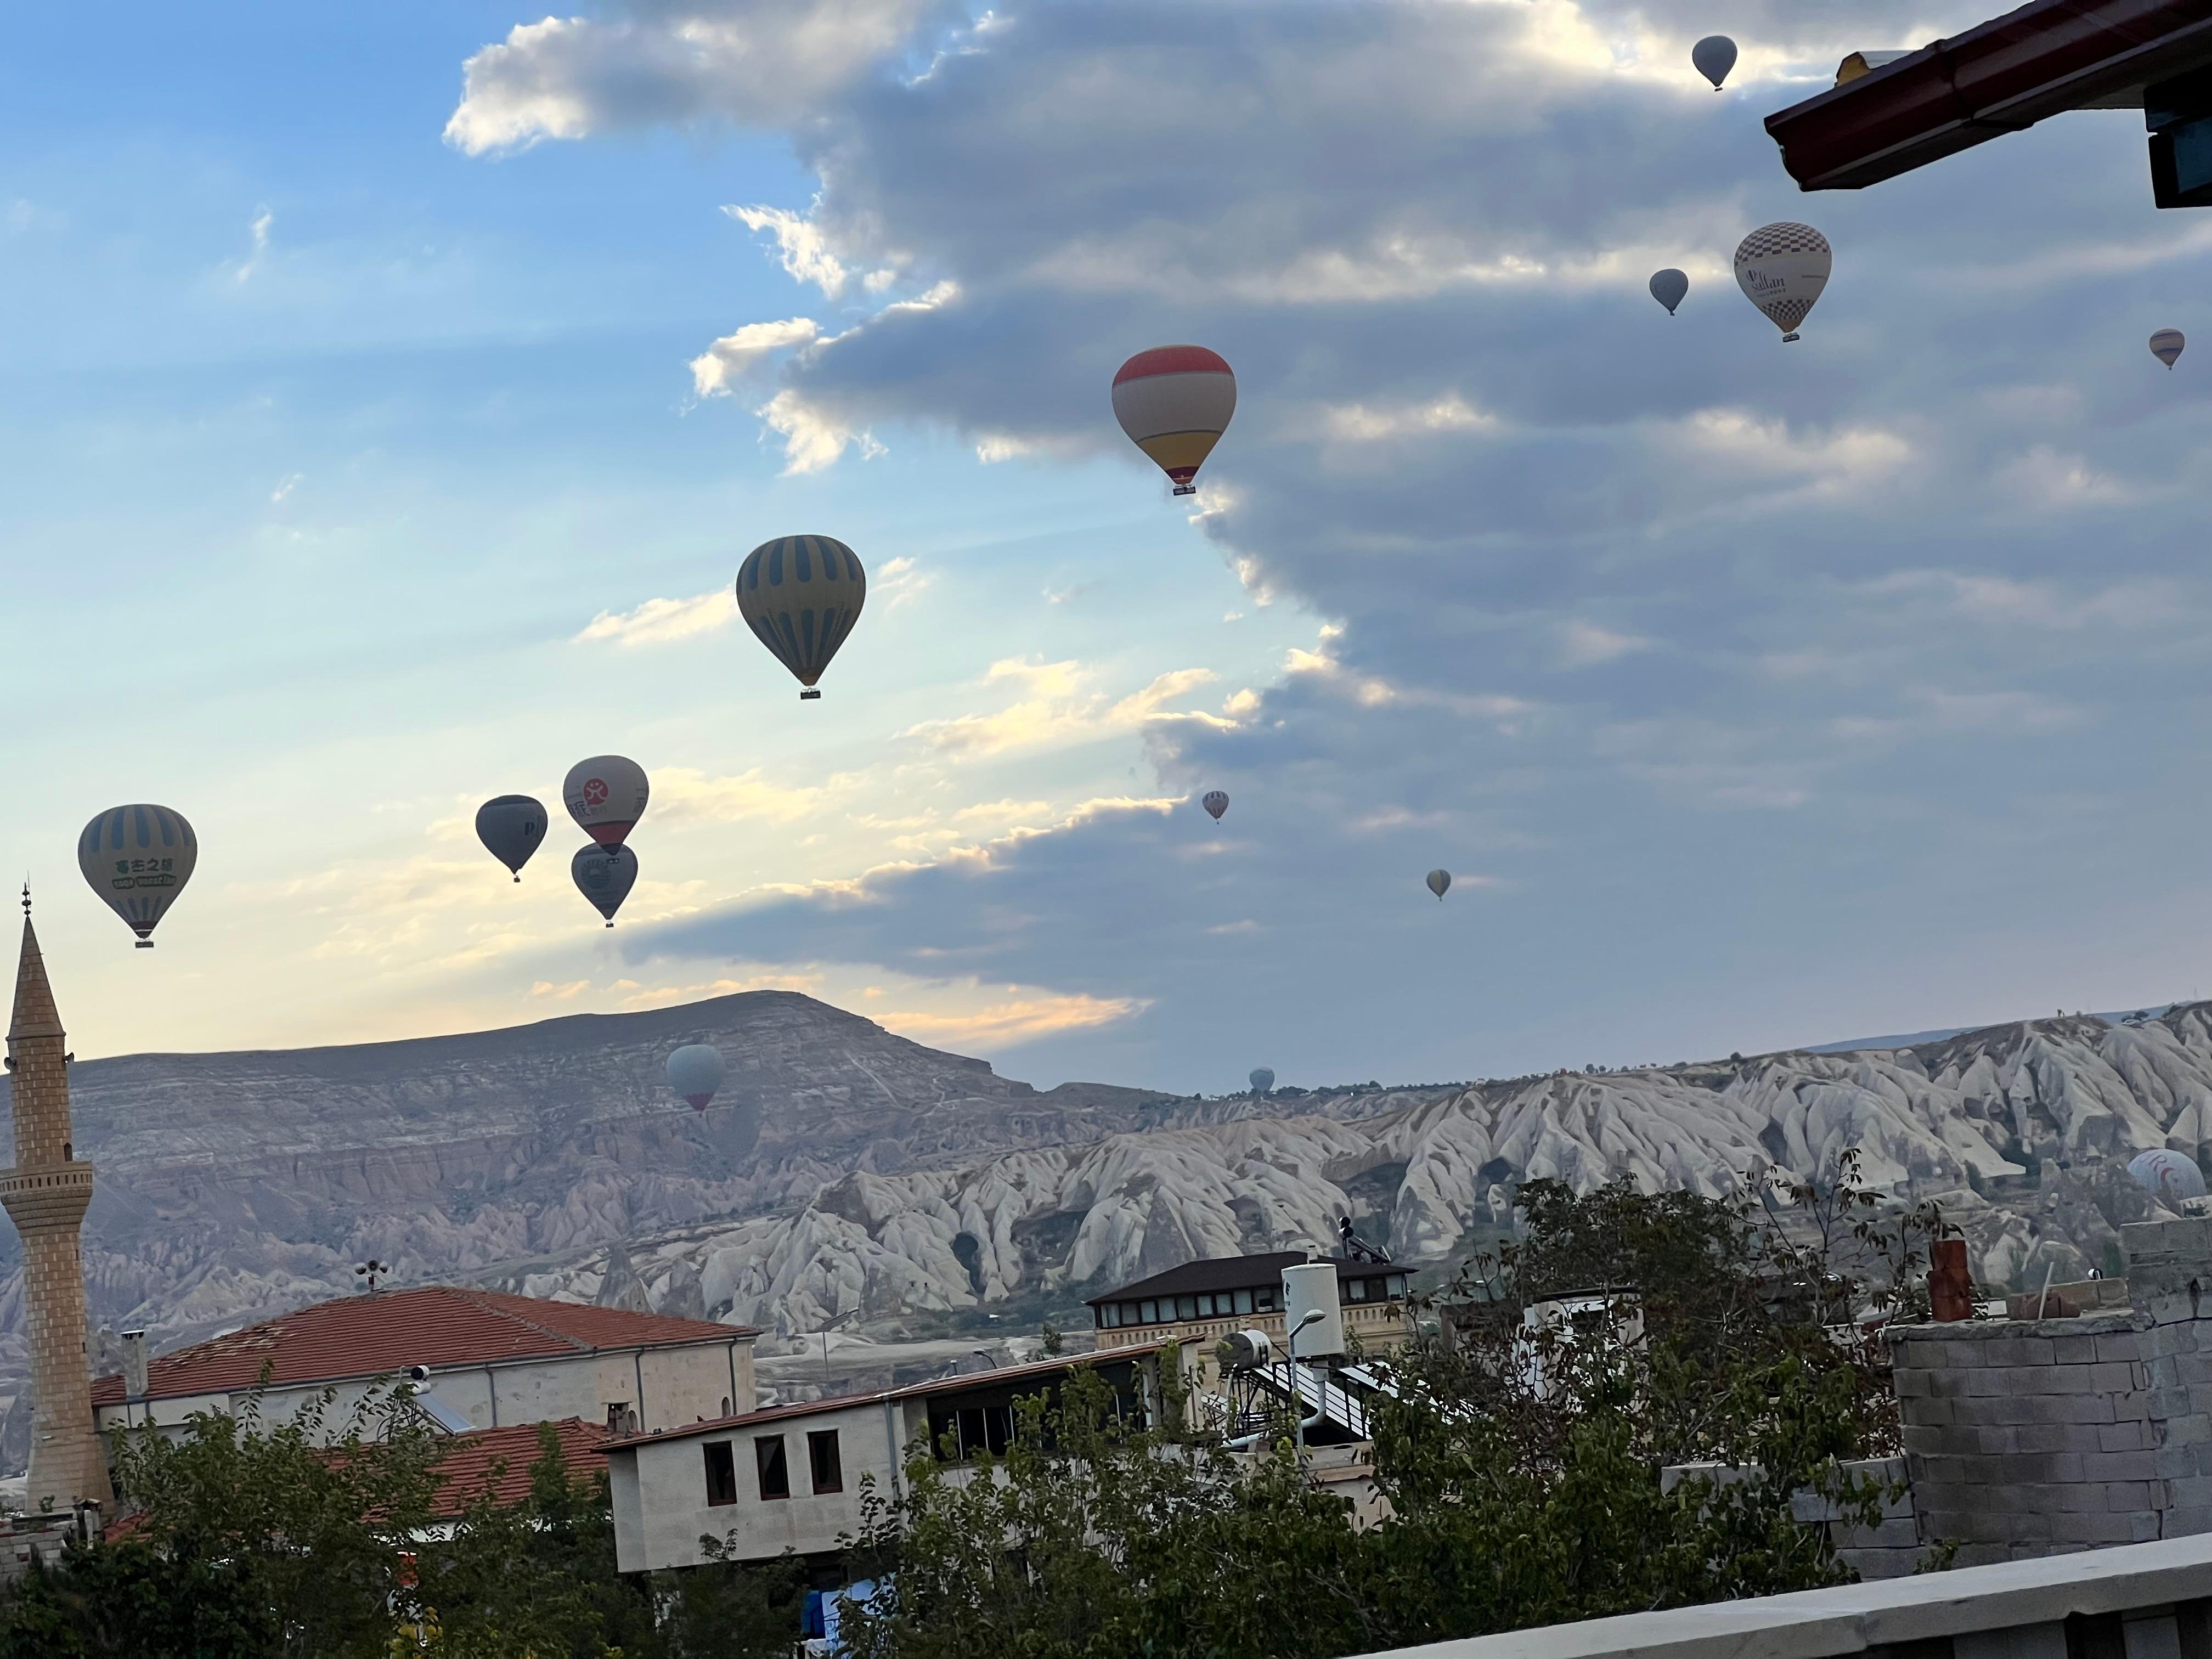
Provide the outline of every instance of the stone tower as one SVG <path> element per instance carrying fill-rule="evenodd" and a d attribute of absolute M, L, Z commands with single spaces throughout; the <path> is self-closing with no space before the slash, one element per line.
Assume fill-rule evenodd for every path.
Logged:
<path fill-rule="evenodd" d="M 79 1231 L 93 1191 L 94 1167 L 74 1158 L 64 1036 L 31 921 L 28 890 L 25 889 L 25 925 L 5 1062 L 12 1075 L 15 1166 L 0 1171 L 0 1200 L 21 1236 L 35 1405 L 28 1480 L 28 1507 L 35 1511 L 49 1498 L 56 1511 L 66 1512 L 79 1500 L 113 1504 L 108 1470 L 92 1413 Z"/>

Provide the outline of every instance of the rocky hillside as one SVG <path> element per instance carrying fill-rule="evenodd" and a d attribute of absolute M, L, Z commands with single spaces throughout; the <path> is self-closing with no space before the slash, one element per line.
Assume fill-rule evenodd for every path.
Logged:
<path fill-rule="evenodd" d="M 793 1211 L 836 1179 L 1108 1136 L 1144 1121 L 1142 1091 L 1073 1084 L 1046 1094 L 995 1075 L 987 1063 L 931 1050 L 805 996 L 763 991 L 634 1015 L 574 1017 L 472 1036 L 287 1052 L 134 1056 L 72 1067 L 76 1145 L 100 1170 L 85 1241 L 90 1311 L 101 1325 L 149 1328 L 160 1348 L 358 1286 L 353 1267 L 372 1256 L 394 1266 L 401 1280 L 485 1278 L 515 1261 L 603 1251 L 611 1242 L 722 1217 Z M 671 1048 L 695 1041 L 719 1045 L 731 1066 L 722 1097 L 702 1115 L 669 1095 L 663 1066 Z M 23 1371 L 18 1248 L 11 1230 L 0 1226 L 0 1393 Z"/>
<path fill-rule="evenodd" d="M 163 1347 L 355 1286 L 354 1265 L 374 1255 L 405 1281 L 450 1278 L 763 1324 L 787 1340 L 843 1314 L 845 1332 L 943 1340 L 998 1311 L 1016 1328 L 1086 1292 L 1205 1254 L 1326 1243 L 1344 1213 L 1404 1259 L 1440 1263 L 1507 1224 L 1517 1182 L 1553 1176 L 1587 1188 L 1622 1172 L 1645 1184 L 1722 1192 L 1777 1168 L 1810 1176 L 1855 1148 L 1867 1177 L 1903 1196 L 1939 1196 L 1966 1225 L 1984 1277 L 2004 1284 L 2105 1261 L 2118 1224 L 2150 1212 L 2120 1167 L 2135 1149 L 2168 1145 L 2198 1156 L 2212 1139 L 2212 1006 L 2116 1019 L 2077 1017 L 1989 1028 L 1885 1051 L 1780 1054 L 1694 1066 L 1199 1101 L 1085 1084 L 1043 1093 L 799 995 L 759 992 L 649 1013 L 569 1018 L 468 1036 L 285 1053 L 126 1057 L 75 1069 L 78 1144 L 100 1169 L 86 1253 L 94 1317 L 110 1328 L 143 1324 Z M 714 1042 L 732 1064 L 724 1098 L 702 1117 L 668 1097 L 661 1068 L 670 1047 Z M 13 1236 L 0 1232 L 0 1393 L 22 1372 L 21 1315 Z"/>
<path fill-rule="evenodd" d="M 793 1334 L 855 1310 L 868 1319 L 1010 1301 L 1038 1292 L 1061 1301 L 1202 1255 L 1330 1244 L 1341 1214 L 1412 1262 L 1444 1262 L 1509 1225 L 1513 1188 L 1527 1178 L 1559 1177 L 1585 1189 L 1622 1173 L 1645 1185 L 1723 1194 L 1780 1170 L 1802 1177 L 1832 1173 L 1845 1150 L 1857 1152 L 1862 1179 L 1905 1199 L 1936 1198 L 1966 1231 L 1980 1277 L 1996 1285 L 2031 1282 L 2053 1264 L 2062 1279 L 2116 1261 L 2117 1226 L 2154 1212 L 2123 1168 L 2133 1152 L 2167 1145 L 2203 1159 L 2212 1147 L 2212 1006 L 2197 1004 L 2120 1020 L 2079 1017 L 1987 1028 L 1895 1051 L 1784 1054 L 1649 1070 L 1553 1074 L 1449 1088 L 1162 1103 L 1144 1129 L 896 1172 L 857 1170 L 827 1184 L 793 1212 L 676 1227 L 630 1240 L 612 1277 L 604 1252 L 515 1273 L 507 1282 L 535 1293 L 694 1307 Z"/>

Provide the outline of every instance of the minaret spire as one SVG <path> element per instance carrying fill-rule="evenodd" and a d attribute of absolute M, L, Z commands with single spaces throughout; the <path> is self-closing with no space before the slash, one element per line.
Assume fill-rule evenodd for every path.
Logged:
<path fill-rule="evenodd" d="M 64 1512 L 85 1500 L 112 1505 L 111 1480 L 92 1415 L 80 1230 L 93 1191 L 94 1166 L 74 1157 L 65 1037 L 31 916 L 27 883 L 22 894 L 25 919 L 6 1058 L 11 1078 L 15 1166 L 0 1171 L 0 1200 L 22 1239 L 24 1299 L 28 1318 L 34 1404 L 27 1500 L 33 1510 L 47 1500 Z"/>

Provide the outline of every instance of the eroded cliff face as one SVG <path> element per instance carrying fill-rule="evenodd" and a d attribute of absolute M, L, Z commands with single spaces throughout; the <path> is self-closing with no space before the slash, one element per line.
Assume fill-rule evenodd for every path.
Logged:
<path fill-rule="evenodd" d="M 2212 1139 L 2212 1008 L 2197 1004 L 2117 1023 L 2081 1017 L 2001 1026 L 1888 1052 L 1778 1054 L 1673 1068 L 1552 1075 L 1455 1086 L 1183 1100 L 1099 1085 L 1042 1092 L 793 994 L 757 993 L 648 1013 L 576 1018 L 467 1036 L 290 1053 L 130 1057 L 74 1070 L 77 1145 L 100 1169 L 85 1250 L 93 1314 L 108 1328 L 145 1326 L 162 1348 L 356 1287 L 353 1267 L 373 1255 L 408 1280 L 458 1279 L 757 1323 L 788 1337 L 850 1311 L 887 1324 L 1022 1298 L 1066 1299 L 1205 1255 L 1332 1245 L 1340 1215 L 1409 1261 L 1446 1261 L 1510 1224 L 1514 1188 L 1542 1176 L 1589 1188 L 1615 1176 L 1718 1194 L 1778 1170 L 1813 1176 L 1854 1149 L 1865 1179 L 1905 1197 L 1939 1197 L 1966 1229 L 1981 1275 L 1999 1284 L 2103 1264 L 2118 1224 L 2153 1212 L 2121 1168 L 2133 1151 L 2167 1145 L 2197 1156 Z M 702 1116 L 667 1095 L 663 1068 L 671 1047 L 702 1040 L 719 1045 L 731 1066 L 724 1097 Z M 0 1391 L 23 1371 L 15 1242 L 0 1239 Z"/>
<path fill-rule="evenodd" d="M 852 1173 L 828 1183 L 791 1212 L 673 1228 L 633 1240 L 629 1256 L 651 1301 L 693 1279 L 713 1312 L 793 1334 L 854 1310 L 872 1318 L 987 1304 L 1035 1290 L 1072 1292 L 1128 1281 L 1200 1255 L 1333 1245 L 1341 1215 L 1408 1261 L 1446 1261 L 1510 1226 L 1513 1190 L 1525 1179 L 1559 1178 L 1584 1190 L 1624 1174 L 1648 1189 L 1685 1188 L 1716 1195 L 1756 1187 L 1777 1170 L 1801 1178 L 1832 1175 L 1844 1152 L 1856 1153 L 1862 1180 L 1904 1199 L 1936 1198 L 1966 1232 L 1981 1278 L 2014 1285 L 2054 1266 L 2062 1278 L 2110 1263 L 2118 1224 L 2159 1212 L 2123 1168 L 2134 1152 L 2168 1145 L 2195 1157 L 2212 1146 L 2212 1009 L 2195 1005 L 2118 1024 L 2082 1017 L 1995 1027 L 1904 1050 L 1834 1054 L 1790 1053 L 1704 1065 L 1511 1079 L 1450 1089 L 1340 1092 L 1152 1105 L 1139 1129 L 890 1173 Z M 595 1296 L 605 1264 L 596 1253 L 516 1272 L 505 1281 L 537 1295 Z"/>

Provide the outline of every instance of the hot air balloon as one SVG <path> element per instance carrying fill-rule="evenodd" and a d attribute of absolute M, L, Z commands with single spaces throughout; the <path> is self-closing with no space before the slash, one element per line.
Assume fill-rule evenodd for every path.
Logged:
<path fill-rule="evenodd" d="M 690 1044 L 675 1049 L 667 1060 L 667 1075 L 671 1089 L 696 1109 L 703 1112 L 719 1091 L 726 1074 L 726 1064 L 718 1048 L 709 1044 Z"/>
<path fill-rule="evenodd" d="M 830 537 L 799 534 L 764 542 L 747 556 L 737 576 L 736 592 L 741 616 L 757 638 L 802 683 L 801 701 L 820 698 L 817 683 L 855 625 L 865 602 L 866 580 L 861 564 L 848 546 Z"/>
<path fill-rule="evenodd" d="M 642 815 L 650 796 L 647 775 L 635 762 L 620 756 L 599 756 L 580 762 L 570 769 L 563 785 L 563 801 L 576 823 L 601 846 L 611 849 L 620 847 Z"/>
<path fill-rule="evenodd" d="M 1270 1068 L 1261 1067 L 1252 1070 L 1249 1074 L 1249 1080 L 1252 1092 L 1256 1095 L 1265 1095 L 1272 1091 L 1275 1080 L 1275 1074 Z"/>
<path fill-rule="evenodd" d="M 1792 222 L 1781 222 L 1761 227 L 1745 238 L 1735 252 L 1734 265 L 1737 280 L 1747 297 L 1781 330 L 1785 343 L 1799 339 L 1796 330 L 1823 292 L 1832 270 L 1832 251 L 1824 236 L 1814 228 Z"/>
<path fill-rule="evenodd" d="M 1129 358 L 1117 372 L 1111 388 L 1115 416 L 1129 438 L 1169 475 L 1177 496 L 1196 493 L 1193 478 L 1224 431 L 1237 406 L 1234 374 L 1225 360 L 1207 349 L 1194 345 L 1173 345 L 1144 350 Z"/>
<path fill-rule="evenodd" d="M 1441 901 L 1451 884 L 1452 878 L 1448 871 L 1439 868 L 1430 871 L 1425 879 L 1426 884 L 1430 890 Z"/>
<path fill-rule="evenodd" d="M 1218 822 L 1222 818 L 1230 804 L 1229 797 L 1224 792 L 1215 790 L 1207 792 L 1201 799 L 1201 805 L 1212 819 Z"/>
<path fill-rule="evenodd" d="M 2170 328 L 2163 328 L 2154 332 L 2149 338 L 2148 347 L 2153 355 L 2171 369 L 2185 349 L 2185 338 L 2180 331 Z"/>
<path fill-rule="evenodd" d="M 2208 1189 L 2203 1173 L 2195 1162 L 2179 1152 L 2161 1148 L 2145 1152 L 2130 1160 L 2127 1167 L 2130 1176 L 2169 1207 L 2179 1210 L 2185 1200 L 2205 1197 Z"/>
<path fill-rule="evenodd" d="M 603 847 L 596 844 L 582 847 L 572 856 L 571 874 L 577 889 L 605 916 L 608 928 L 614 927 L 614 917 L 634 886 L 638 875 L 638 862 L 635 852 L 625 846 Z"/>
<path fill-rule="evenodd" d="M 191 877 L 197 860 L 197 838 L 189 823 L 175 811 L 155 805 L 136 804 L 112 808 L 94 817 L 81 834 L 78 848 L 79 868 L 90 886 L 137 933 L 137 948 L 153 948 L 152 932 Z"/>
<path fill-rule="evenodd" d="M 1650 278 L 1649 288 L 1652 296 L 1673 315 L 1687 294 L 1689 284 L 1686 273 L 1675 268 L 1666 268 L 1656 272 Z"/>
<path fill-rule="evenodd" d="M 491 799 L 480 807 L 476 817 L 476 830 L 484 848 L 509 869 L 519 884 L 520 870 L 541 844 L 549 825 L 543 804 L 529 796 L 509 794 Z"/>
<path fill-rule="evenodd" d="M 1701 39 L 1693 45 L 1691 56 L 1693 66 L 1711 82 L 1717 93 L 1738 59 L 1738 48 L 1731 38 L 1723 35 L 1711 35 Z"/>

